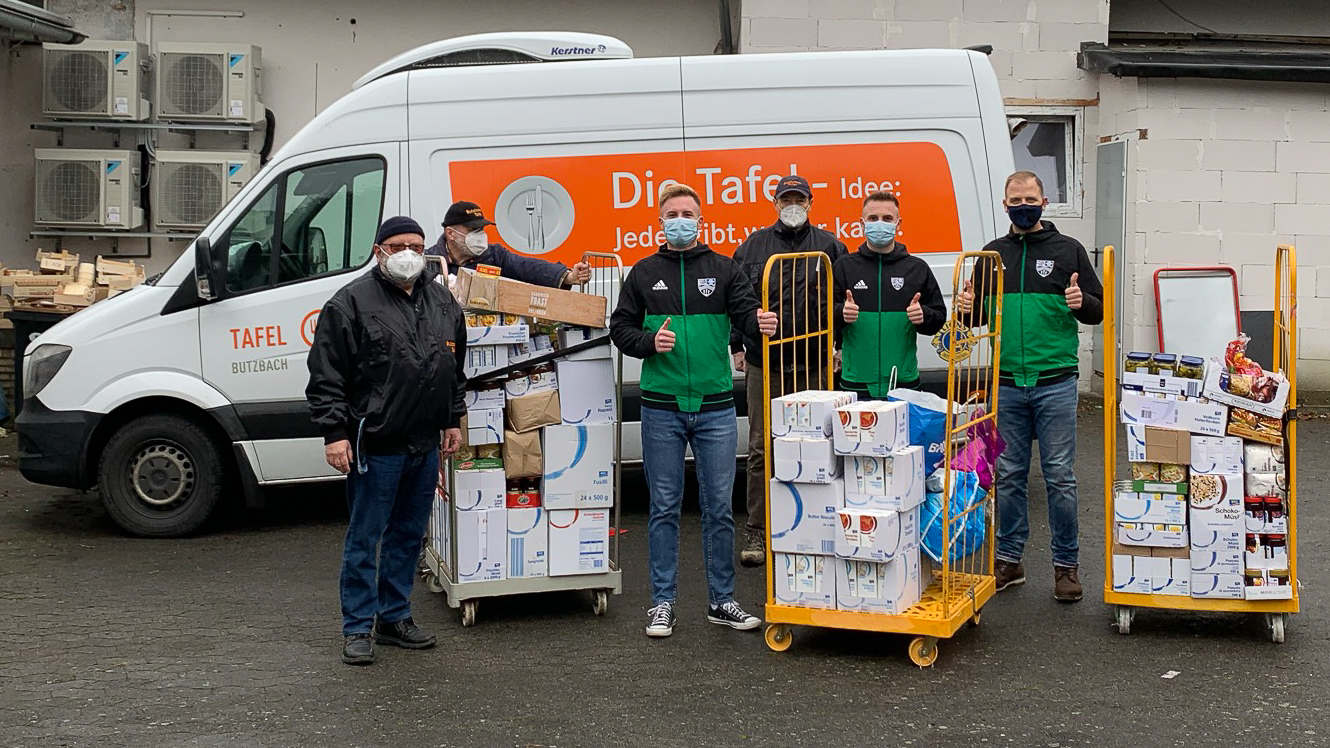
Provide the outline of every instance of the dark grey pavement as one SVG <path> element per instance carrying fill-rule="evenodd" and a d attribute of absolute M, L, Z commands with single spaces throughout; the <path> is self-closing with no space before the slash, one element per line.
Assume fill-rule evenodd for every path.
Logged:
<path fill-rule="evenodd" d="M 478 626 L 465 630 L 442 598 L 417 586 L 415 618 L 440 636 L 438 649 L 422 652 L 382 649 L 378 665 L 358 669 L 341 665 L 336 577 L 345 518 L 338 489 L 281 494 L 267 512 L 244 514 L 204 537 L 172 541 L 135 540 L 118 533 L 94 496 L 48 489 L 23 482 L 10 459 L 0 459 L 0 606 L 6 626 L 0 648 L 0 746 L 272 747 L 279 746 L 805 746 L 1295 746 L 1330 745 L 1330 628 L 1321 581 L 1326 578 L 1330 423 L 1304 423 L 1300 451 L 1302 614 L 1291 619 L 1287 644 L 1273 645 L 1256 617 L 1141 612 L 1129 637 L 1117 635 L 1102 600 L 1102 431 L 1098 414 L 1085 413 L 1080 448 L 1084 602 L 1070 606 L 1054 603 L 1042 506 L 1027 558 L 1030 582 L 1000 596 L 984 610 L 983 625 L 942 643 L 938 665 L 923 671 L 909 663 L 904 637 L 797 628 L 790 651 L 771 654 L 757 632 L 734 632 L 707 624 L 697 515 L 686 516 L 679 621 L 674 638 L 655 641 L 645 638 L 645 515 L 625 514 L 625 590 L 604 618 L 593 617 L 586 595 L 568 594 L 482 602 Z M 760 607 L 761 572 L 740 569 L 740 602 Z M 0 454 L 13 455 L 13 436 L 0 441 Z"/>

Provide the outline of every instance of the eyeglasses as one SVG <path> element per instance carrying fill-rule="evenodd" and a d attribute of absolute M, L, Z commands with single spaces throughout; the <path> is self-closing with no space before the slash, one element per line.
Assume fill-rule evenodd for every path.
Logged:
<path fill-rule="evenodd" d="M 401 251 L 408 250 L 414 251 L 418 253 L 423 253 L 425 246 L 424 244 L 408 243 L 395 243 L 393 244 L 381 244 L 377 245 L 388 255 L 396 254 Z"/>

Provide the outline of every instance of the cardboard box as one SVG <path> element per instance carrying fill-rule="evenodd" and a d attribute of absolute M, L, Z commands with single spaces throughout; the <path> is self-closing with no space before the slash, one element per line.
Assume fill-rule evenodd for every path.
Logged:
<path fill-rule="evenodd" d="M 838 557 L 878 562 L 892 561 L 908 553 L 917 553 L 919 548 L 919 510 L 915 508 L 904 512 L 874 509 L 843 509 L 838 511 L 839 530 L 835 539 L 835 552 Z"/>
<path fill-rule="evenodd" d="M 922 598 L 923 586 L 919 555 L 915 553 L 908 553 L 890 562 L 878 563 L 836 558 L 836 603 L 839 610 L 900 615 Z"/>
<path fill-rule="evenodd" d="M 912 446 L 885 457 L 850 456 L 844 458 L 846 473 L 846 506 L 878 508 L 900 511 L 909 510 L 923 503 L 925 496 L 924 448 L 920 446 Z"/>
<path fill-rule="evenodd" d="M 1287 516 L 1282 516 L 1277 519 L 1271 520 L 1266 512 L 1261 512 L 1257 515 L 1246 511 L 1244 506 L 1244 529 L 1246 534 L 1267 535 L 1288 535 L 1288 529 Z"/>
<path fill-rule="evenodd" d="M 464 403 L 468 411 L 475 410 L 502 410 L 506 404 L 506 395 L 501 386 L 477 390 L 469 389 L 464 392 Z"/>
<path fill-rule="evenodd" d="M 1117 491 L 1114 497 L 1114 511 L 1115 521 L 1155 524 L 1184 525 L 1187 521 L 1187 499 L 1183 496 L 1158 493 L 1142 493 Z"/>
<path fill-rule="evenodd" d="M 1140 569 L 1153 594 L 1183 596 L 1190 596 L 1191 571 L 1188 559 L 1151 556 L 1149 557 L 1139 557 L 1135 559 L 1136 568 Z"/>
<path fill-rule="evenodd" d="M 459 301 L 465 308 L 488 311 L 496 311 L 595 328 L 606 328 L 608 301 L 602 296 L 528 284 L 462 267 L 458 272 L 454 292 Z"/>
<path fill-rule="evenodd" d="M 1111 571 L 1113 588 L 1115 592 L 1138 594 L 1150 594 L 1153 590 L 1152 581 L 1149 575 L 1151 568 L 1150 563 L 1151 557 L 1118 552 L 1116 547 L 1112 557 L 1112 567 Z"/>
<path fill-rule="evenodd" d="M 455 485 L 453 494 L 456 498 L 458 511 L 469 511 L 505 508 L 505 495 L 506 479 L 502 470 L 467 470 L 455 472 Z"/>
<path fill-rule="evenodd" d="M 549 510 L 547 514 L 549 523 L 549 548 L 548 563 L 550 576 L 563 576 L 587 574 L 601 574 L 609 571 L 608 545 L 610 514 L 609 510 L 598 509 L 594 510 Z"/>
<path fill-rule="evenodd" d="M 1159 375 L 1136 372 L 1125 372 L 1121 375 L 1120 383 L 1125 390 L 1153 393 L 1197 397 L 1202 395 L 1203 384 L 1201 380 L 1182 378 L 1165 375 Z"/>
<path fill-rule="evenodd" d="M 1195 598 L 1224 599 L 1245 599 L 1244 578 L 1239 574 L 1196 574 L 1191 577 L 1191 597 Z"/>
<path fill-rule="evenodd" d="M 1220 496 L 1214 496 L 1207 493 L 1189 496 L 1189 519 L 1192 538 L 1191 545 L 1194 550 L 1225 552 L 1241 551 L 1244 547 L 1245 514 L 1240 493 Z"/>
<path fill-rule="evenodd" d="M 1184 465 L 1190 465 L 1192 459 L 1191 438 L 1189 433 L 1182 431 L 1130 424 L 1127 428 L 1128 460 L 1135 462 L 1151 462 Z"/>
<path fill-rule="evenodd" d="M 539 508 L 506 509 L 508 549 L 507 568 L 509 578 L 532 578 L 548 576 L 548 517 L 545 511 Z"/>
<path fill-rule="evenodd" d="M 1195 436 L 1191 438 L 1191 471 L 1196 474 L 1237 474 L 1243 472 L 1243 443 L 1241 439 L 1232 437 Z"/>
<path fill-rule="evenodd" d="M 1195 474 L 1191 476 L 1188 494 L 1193 510 L 1203 510 L 1225 501 L 1235 501 L 1238 507 L 1237 512 L 1241 514 L 1241 502 L 1244 497 L 1245 487 L 1244 474 L 1238 473 Z"/>
<path fill-rule="evenodd" d="M 909 447 L 908 406 L 905 402 L 866 401 L 853 403 L 836 410 L 837 417 L 833 423 L 834 442 L 837 453 L 845 455 L 885 457 Z"/>
<path fill-rule="evenodd" d="M 145 269 L 143 265 L 132 261 L 111 260 L 97 255 L 94 269 L 97 283 L 103 285 L 123 284 L 130 282 L 135 284 L 143 282 L 145 278 Z"/>
<path fill-rule="evenodd" d="M 840 527 L 837 512 L 844 504 L 844 482 L 838 479 L 828 484 L 794 484 L 773 480 L 770 484 L 769 500 L 771 547 L 774 552 L 822 555 L 835 554 L 835 539 Z"/>
<path fill-rule="evenodd" d="M 445 490 L 436 489 L 430 519 L 428 534 L 430 546 L 439 557 L 447 563 L 451 563 L 450 553 L 451 541 L 449 534 L 448 513 L 449 504 Z"/>
<path fill-rule="evenodd" d="M 462 417 L 461 422 L 462 437 L 464 446 L 477 446 L 502 443 L 504 434 L 504 411 L 489 409 L 470 410 Z"/>
<path fill-rule="evenodd" d="M 618 414 L 613 362 L 608 358 L 583 361 L 560 361 L 557 365 L 558 380 L 570 384 L 559 391 L 561 416 L 564 424 L 589 424 L 612 423 L 617 420 Z"/>
<path fill-rule="evenodd" d="M 553 353 L 555 349 L 552 335 L 534 335 L 528 340 L 520 343 L 516 343 L 509 346 L 509 364 L 520 364 L 535 358 Z"/>
<path fill-rule="evenodd" d="M 530 329 L 524 322 L 512 325 L 466 326 L 467 347 L 486 345 L 509 345 L 525 343 L 530 339 Z"/>
<path fill-rule="evenodd" d="M 466 348 L 466 361 L 464 365 L 464 374 L 470 378 L 504 368 L 508 365 L 507 358 L 507 346 L 493 345 L 470 347 Z"/>
<path fill-rule="evenodd" d="M 1257 569 L 1266 571 L 1275 570 L 1287 570 L 1290 566 L 1287 545 L 1270 545 L 1265 536 L 1257 536 L 1255 546 L 1248 544 L 1247 549 L 1242 555 L 1242 569 Z"/>
<path fill-rule="evenodd" d="M 1244 586 L 1245 599 L 1250 600 L 1292 599 L 1293 595 L 1293 590 L 1291 585 L 1264 585 L 1257 586 Z"/>
<path fill-rule="evenodd" d="M 507 518 L 505 509 L 491 509 L 478 511 L 458 511 L 455 516 L 457 525 L 458 581 L 464 582 L 505 580 Z"/>
<path fill-rule="evenodd" d="M 1186 548 L 1189 543 L 1189 534 L 1187 525 L 1117 522 L 1117 540 L 1121 545 L 1169 548 Z"/>
<path fill-rule="evenodd" d="M 775 398 L 771 401 L 771 437 L 786 437 L 825 438 L 831 435 L 836 408 L 856 402 L 857 394 L 837 391 L 808 390 Z"/>
<path fill-rule="evenodd" d="M 772 440 L 772 453 L 773 475 L 778 481 L 797 483 L 829 483 L 841 476 L 841 458 L 835 454 L 831 440 L 826 438 L 816 439 L 793 437 L 781 437 Z"/>
<path fill-rule="evenodd" d="M 541 434 L 538 430 L 520 433 L 511 431 L 505 431 L 503 447 L 503 460 L 506 478 L 539 477 L 543 475 L 543 462 L 541 446 Z"/>
<path fill-rule="evenodd" d="M 98 300 L 96 288 L 91 286 L 84 286 L 77 284 L 67 284 L 58 288 L 52 298 L 55 303 L 69 306 L 82 307 L 89 306 Z"/>
<path fill-rule="evenodd" d="M 555 370 L 547 371 L 529 371 L 516 373 L 504 381 L 503 385 L 507 398 L 512 399 L 522 397 L 533 394 L 558 391 L 558 378 Z"/>
<path fill-rule="evenodd" d="M 511 431 L 522 433 L 536 430 L 542 427 L 561 423 L 558 391 L 543 391 L 536 393 L 509 399 L 507 408 L 508 426 Z"/>
<path fill-rule="evenodd" d="M 560 328 L 556 335 L 556 349 L 563 350 L 595 340 L 600 339 L 601 344 L 582 351 L 566 355 L 563 360 L 572 361 L 583 361 L 612 358 L 613 349 L 608 337 L 608 329 L 597 329 L 578 326 L 565 326 Z"/>
<path fill-rule="evenodd" d="M 1190 570 L 1192 575 L 1205 574 L 1228 574 L 1241 575 L 1245 567 L 1244 551 L 1222 551 L 1200 550 L 1193 548 L 1190 552 Z"/>
<path fill-rule="evenodd" d="M 544 463 L 542 490 L 544 506 L 549 510 L 610 508 L 614 503 L 613 469 L 615 428 L 613 424 L 603 423 L 587 425 L 558 425 L 545 428 L 542 448 Z"/>
<path fill-rule="evenodd" d="M 460 458 L 453 456 L 456 463 L 456 469 L 460 472 L 482 470 L 503 470 L 503 462 L 501 457 L 491 458 L 482 458 L 476 457 Z"/>
<path fill-rule="evenodd" d="M 72 274 L 76 272 L 80 263 L 80 256 L 64 251 L 51 252 L 37 249 L 36 256 L 36 262 L 41 274 Z"/>
<path fill-rule="evenodd" d="M 1225 436 L 1228 422 L 1228 410 L 1226 406 L 1207 402 L 1201 399 L 1183 398 L 1176 396 L 1135 393 L 1125 389 L 1121 395 L 1119 419 L 1126 425 L 1152 426 L 1211 436 Z"/>
<path fill-rule="evenodd" d="M 1206 377 L 1204 381 L 1203 396 L 1212 401 L 1238 408 L 1260 415 L 1277 419 L 1282 418 L 1287 406 L 1291 383 L 1286 379 L 1278 385 L 1273 401 L 1266 403 L 1261 403 L 1251 399 L 1226 392 L 1220 387 L 1220 379 L 1223 366 L 1213 363 L 1207 366 Z M 1270 376 L 1272 372 L 1264 371 L 1265 376 Z"/>
<path fill-rule="evenodd" d="M 774 557 L 775 599 L 778 605 L 823 609 L 836 609 L 835 560 L 829 557 L 819 555 L 776 553 Z"/>
<path fill-rule="evenodd" d="M 1282 419 L 1272 418 L 1253 413 L 1237 408 L 1232 408 L 1230 415 L 1230 419 L 1227 426 L 1227 434 L 1244 439 L 1258 442 L 1282 448 L 1284 444 Z"/>

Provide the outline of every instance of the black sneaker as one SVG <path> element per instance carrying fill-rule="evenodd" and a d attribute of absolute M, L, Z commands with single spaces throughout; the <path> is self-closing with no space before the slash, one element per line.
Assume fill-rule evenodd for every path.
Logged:
<path fill-rule="evenodd" d="M 367 633 L 346 636 L 342 653 L 342 662 L 351 665 L 371 665 L 375 660 L 375 651 L 373 637 Z"/>
<path fill-rule="evenodd" d="M 426 633 L 414 623 L 412 617 L 393 623 L 375 623 L 374 638 L 378 643 L 410 649 L 425 649 L 435 646 L 437 640 L 435 635 Z"/>
<path fill-rule="evenodd" d="M 1026 580 L 1023 565 L 1018 562 L 1010 562 L 999 559 L 995 563 L 996 591 L 1001 591 L 1009 587 L 1024 584 Z"/>
<path fill-rule="evenodd" d="M 710 606 L 708 613 L 708 620 L 713 623 L 727 626 L 740 630 L 749 630 L 754 629 L 761 625 L 761 619 L 746 612 L 734 601 L 730 601 L 717 606 Z"/>
<path fill-rule="evenodd" d="M 745 545 L 740 555 L 740 563 L 746 567 L 758 567 L 764 565 L 766 559 L 765 528 L 748 527 Z"/>
<path fill-rule="evenodd" d="M 649 637 L 658 638 L 671 636 L 675 620 L 672 602 L 662 602 L 648 610 L 648 624 L 646 628 L 646 633 Z"/>

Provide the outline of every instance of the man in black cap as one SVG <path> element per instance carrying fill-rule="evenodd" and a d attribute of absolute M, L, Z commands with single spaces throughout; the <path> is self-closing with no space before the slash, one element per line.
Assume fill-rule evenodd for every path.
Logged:
<path fill-rule="evenodd" d="M 344 636 L 343 661 L 354 665 L 370 665 L 375 659 L 374 642 L 412 649 L 432 648 L 436 639 L 413 623 L 410 604 L 421 540 L 427 526 L 439 470 L 441 433 L 443 454 L 453 454 L 461 444 L 460 420 L 466 411 L 463 397 L 466 332 L 461 308 L 424 260 L 424 232 L 416 221 L 399 215 L 383 222 L 374 239 L 375 268 L 338 291 L 321 310 L 308 360 L 310 377 L 306 392 L 313 419 L 324 435 L 327 463 L 347 477 L 347 496 L 350 518 L 344 544 L 340 589 Z"/>
<path fill-rule="evenodd" d="M 562 264 L 518 254 L 497 243 L 490 243 L 485 228 L 496 224 L 487 219 L 476 202 L 459 201 L 450 206 L 443 222 L 444 233 L 428 251 L 428 255 L 445 257 L 453 268 L 487 265 L 500 267 L 500 276 L 523 282 L 548 287 L 568 287 L 589 282 L 591 275 L 590 265 L 580 261 L 570 269 Z"/>
<path fill-rule="evenodd" d="M 777 253 L 824 252 L 832 263 L 847 253 L 845 245 L 833 233 L 813 225 L 808 220 L 813 202 L 812 189 L 805 178 L 791 174 L 777 183 L 772 203 L 780 218 L 774 225 L 756 231 L 740 245 L 734 256 L 753 286 L 763 308 L 779 314 L 779 329 L 789 337 L 830 326 L 825 302 L 826 285 L 819 285 L 821 265 L 818 258 L 790 261 L 779 266 L 780 276 L 771 278 L 771 298 L 762 299 L 762 279 L 768 259 Z M 747 454 L 747 538 L 739 559 L 744 566 L 761 566 L 765 561 L 765 451 L 767 438 L 764 427 L 764 414 L 771 406 L 763 396 L 763 366 L 771 366 L 771 397 L 777 397 L 806 389 L 832 389 L 832 382 L 824 382 L 825 346 L 795 343 L 772 348 L 771 362 L 761 361 L 762 343 L 760 339 L 743 336 L 737 327 L 731 334 L 731 349 L 735 368 L 746 375 L 749 444 Z M 820 278 L 821 284 L 831 284 L 831 277 Z M 804 314 L 806 308 L 817 312 L 812 315 Z"/>

